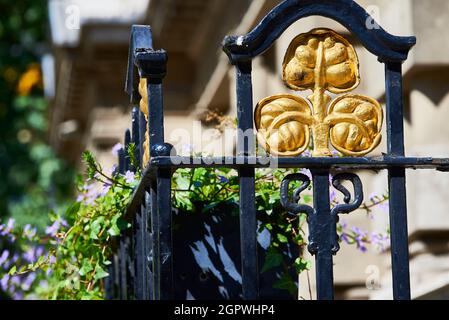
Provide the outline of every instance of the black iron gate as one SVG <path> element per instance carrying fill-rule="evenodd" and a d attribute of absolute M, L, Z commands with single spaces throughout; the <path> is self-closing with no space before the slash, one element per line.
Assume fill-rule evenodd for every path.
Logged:
<path fill-rule="evenodd" d="M 224 38 L 223 48 L 236 70 L 237 113 L 238 125 L 237 156 L 210 159 L 178 157 L 164 139 L 163 91 L 162 84 L 166 71 L 167 56 L 165 51 L 153 49 L 151 31 L 149 26 L 136 26 L 132 28 L 126 89 L 134 106 L 132 113 L 132 130 L 125 134 L 125 148 L 132 142 L 137 145 L 143 174 L 127 212 L 127 217 L 133 224 L 132 230 L 122 236 L 110 271 L 111 275 L 106 281 L 108 298 L 169 299 L 174 298 L 172 231 L 171 176 L 175 169 L 183 167 L 230 167 L 238 170 L 240 187 L 240 219 L 242 291 L 244 300 L 259 298 L 256 230 L 257 226 L 255 202 L 255 169 L 269 167 L 271 159 L 281 168 L 306 168 L 312 171 L 312 182 L 306 175 L 294 174 L 286 177 L 281 186 L 281 203 L 290 213 L 307 213 L 310 232 L 309 251 L 315 256 L 317 292 L 318 299 L 333 299 L 333 276 L 332 257 L 339 249 L 336 227 L 339 214 L 352 212 L 359 207 L 363 199 L 362 185 L 358 176 L 346 171 L 366 169 L 388 170 L 388 177 L 393 293 L 395 299 L 410 299 L 405 169 L 424 169 L 449 170 L 449 159 L 405 157 L 404 147 L 402 75 L 401 66 L 416 41 L 415 37 L 397 37 L 387 33 L 381 27 L 367 28 L 367 21 L 373 21 L 366 11 L 351 0 L 286 0 L 270 12 L 254 30 L 244 36 Z M 253 137 L 239 133 L 254 129 L 254 120 L 251 70 L 252 60 L 266 51 L 285 30 L 296 21 L 311 15 L 320 15 L 337 21 L 347 28 L 385 66 L 387 144 L 387 153 L 380 157 L 372 158 L 361 156 L 367 150 L 360 147 L 342 147 L 347 157 L 329 157 L 324 150 L 319 150 L 311 157 L 282 156 L 275 159 L 273 155 L 268 158 L 255 154 Z M 313 48 L 324 64 L 328 61 L 324 54 L 327 41 L 345 46 L 350 60 L 353 47 L 331 30 L 321 29 L 299 37 L 297 49 L 301 43 Z M 344 195 L 345 202 L 331 209 L 329 201 L 329 175 L 336 171 L 341 172 L 332 176 L 332 185 Z M 139 79 L 146 79 L 148 115 L 139 112 Z M 290 115 L 302 119 L 301 125 L 311 125 L 314 134 L 318 136 L 321 125 L 303 112 Z M 300 193 L 313 182 L 313 208 L 299 203 Z M 307 87 L 307 72 L 303 70 L 284 81 L 291 81 L 290 86 Z M 311 101 L 318 104 L 328 83 L 322 82 L 320 87 L 316 82 L 321 78 L 314 72 L 316 95 Z M 132 169 L 124 150 L 120 150 L 119 169 L 121 173 Z M 376 110 L 376 103 L 362 96 L 350 96 L 356 105 L 360 99 L 371 104 L 370 114 Z M 294 199 L 289 199 L 289 184 L 293 181 L 302 181 L 300 188 L 294 191 Z M 348 70 L 347 77 L 357 76 L 358 61 L 354 60 Z M 149 133 L 149 160 L 145 156 L 145 132 Z M 370 137 L 374 146 L 379 132 L 365 133 L 365 137 Z M 345 180 L 351 182 L 354 188 L 352 194 L 342 185 Z M 285 97 L 272 97 L 257 107 L 261 108 L 267 103 L 279 98 L 296 99 L 286 95 Z M 358 120 L 346 115 L 345 121 L 359 125 Z M 341 82 L 337 84 L 333 92 L 343 92 Z M 256 128 L 260 130 L 258 114 L 256 109 Z M 274 148 L 266 142 L 265 147 L 274 153 Z M 314 135 L 315 148 L 320 139 Z M 290 102 L 296 109 L 301 106 Z M 339 146 L 334 136 L 333 144 Z"/>

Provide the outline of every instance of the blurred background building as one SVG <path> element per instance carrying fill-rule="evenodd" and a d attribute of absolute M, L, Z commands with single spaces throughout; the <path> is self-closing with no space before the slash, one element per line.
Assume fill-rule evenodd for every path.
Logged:
<path fill-rule="evenodd" d="M 217 123 L 210 112 L 235 118 L 234 71 L 221 49 L 220 43 L 226 34 L 244 34 L 251 30 L 269 10 L 278 4 L 279 0 L 60 0 L 49 0 L 49 11 L 53 50 L 44 60 L 44 76 L 48 98 L 52 101 L 50 141 L 59 154 L 77 164 L 83 149 L 93 150 L 106 167 L 116 162 L 110 151 L 113 145 L 122 141 L 124 129 L 130 125 L 128 98 L 124 92 L 124 84 L 131 24 L 148 24 L 152 26 L 156 48 L 165 48 L 169 54 L 168 75 L 164 82 L 165 92 L 166 136 L 168 141 L 179 147 L 179 136 L 174 135 L 175 129 L 183 129 L 192 134 L 195 129 L 194 123 L 200 123 L 204 129 L 214 129 Z M 445 157 L 449 155 L 449 54 L 449 38 L 446 27 L 449 23 L 449 2 L 445 0 L 357 0 L 388 32 L 398 35 L 416 35 L 418 42 L 404 68 L 406 108 L 406 155 Z M 413 298 L 449 298 L 449 181 L 443 172 L 408 172 L 408 198 L 412 292 Z M 362 81 L 357 91 L 384 101 L 384 67 L 337 23 L 321 17 L 310 17 L 296 23 L 287 30 L 270 50 L 254 61 L 254 103 L 269 95 L 288 92 L 281 80 L 281 66 L 284 54 L 291 40 L 298 34 L 320 26 L 332 28 L 350 38 L 359 54 Z M 336 289 L 338 298 L 391 298 L 389 254 L 359 253 L 353 248 L 344 245 L 335 260 Z M 361 214 L 353 213 L 346 220 L 373 230 L 385 231 L 388 220 L 387 212 L 376 212 L 373 221 Z M 210 130 L 192 148 L 216 154 L 232 154 L 233 147 L 216 147 L 215 141 L 221 132 Z M 363 173 L 365 194 L 386 191 L 386 174 Z M 306 278 L 300 281 L 301 297 L 309 298 Z M 386 149 L 383 143 L 376 151 L 378 155 Z"/>

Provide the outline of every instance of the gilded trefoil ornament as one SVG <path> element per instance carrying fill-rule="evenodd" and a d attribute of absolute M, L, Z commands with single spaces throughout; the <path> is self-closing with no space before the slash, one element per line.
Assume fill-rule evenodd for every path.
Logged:
<path fill-rule="evenodd" d="M 307 33 L 301 34 L 294 39 L 287 50 L 283 64 L 283 80 L 287 87 L 297 91 L 301 91 L 309 89 L 313 91 L 312 95 L 308 96 L 311 106 L 303 97 L 287 94 L 283 94 L 267 97 L 258 103 L 255 113 L 255 121 L 259 143 L 271 154 L 282 156 L 298 156 L 308 148 L 311 135 L 313 140 L 313 157 L 325 157 L 332 156 L 329 146 L 329 141 L 335 149 L 347 156 L 362 156 L 370 152 L 379 145 L 381 138 L 381 131 L 383 119 L 383 112 L 379 103 L 374 99 L 366 96 L 355 94 L 346 94 L 338 97 L 333 101 L 326 91 L 336 94 L 348 92 L 356 88 L 360 82 L 358 57 L 354 48 L 344 37 L 329 29 L 315 29 Z"/>

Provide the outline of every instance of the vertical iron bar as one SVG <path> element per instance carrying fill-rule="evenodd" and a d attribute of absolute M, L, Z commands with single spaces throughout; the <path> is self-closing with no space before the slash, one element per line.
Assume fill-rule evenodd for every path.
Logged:
<path fill-rule="evenodd" d="M 153 266 L 152 239 L 151 224 L 150 222 L 152 205 L 151 204 L 151 189 L 149 185 L 145 192 L 144 204 L 142 206 L 142 225 L 144 253 L 145 253 L 144 258 L 144 283 L 143 287 L 144 291 L 143 299 L 149 300 L 153 299 L 154 286 L 153 271 Z"/>
<path fill-rule="evenodd" d="M 158 228 L 159 234 L 157 235 L 159 244 L 159 261 L 155 261 L 159 266 L 160 296 L 158 297 L 162 300 L 174 299 L 173 274 L 172 239 L 172 219 L 171 196 L 171 170 L 163 169 L 157 171 L 157 197 L 158 219 Z"/>
<path fill-rule="evenodd" d="M 259 295 L 257 247 L 257 224 L 255 202 L 255 172 L 254 168 L 244 167 L 239 169 L 240 205 L 240 229 L 242 276 L 242 283 L 243 299 L 248 300 L 257 299 Z M 253 100 L 251 72 L 252 68 L 251 61 L 236 64 L 237 108 L 238 129 L 237 156 L 248 156 L 254 154 L 253 113 Z M 245 136 L 248 140 L 245 144 Z M 247 133 L 250 129 L 250 134 Z"/>
<path fill-rule="evenodd" d="M 133 218 L 133 240 L 134 262 L 134 271 L 135 275 L 134 282 L 134 298 L 138 300 L 145 300 L 145 286 L 146 282 L 145 273 L 146 254 L 144 245 L 145 241 L 145 232 L 146 224 L 143 218 L 145 207 L 142 204 L 137 210 Z M 141 114 L 138 107 L 134 107 L 132 111 L 132 140 L 136 147 L 136 152 L 135 157 L 140 168 L 141 162 L 140 150 L 142 149 L 141 138 L 145 131 L 146 123 L 142 113 L 144 123 L 143 130 L 141 130 Z M 133 168 L 135 172 L 139 168 Z M 141 203 L 145 203 L 143 199 Z"/>
<path fill-rule="evenodd" d="M 171 198 L 171 169 L 157 169 L 156 174 L 156 181 L 151 182 L 151 215 L 153 274 L 153 298 L 156 300 L 165 300 L 174 299 L 172 255 L 172 221 Z M 147 80 L 148 104 L 149 108 L 148 123 L 148 129 L 150 140 L 150 156 L 155 156 L 154 153 L 158 146 L 164 145 L 164 123 L 162 78 L 164 79 L 167 57 L 165 52 L 161 51 L 152 53 L 152 57 L 144 73 Z"/>
<path fill-rule="evenodd" d="M 118 253 L 117 253 L 112 256 L 112 260 L 113 270 L 114 271 L 113 276 L 113 299 L 117 299 L 119 298 L 120 288 L 120 269 Z"/>
<path fill-rule="evenodd" d="M 108 272 L 109 276 L 105 279 L 104 283 L 105 289 L 105 296 L 106 300 L 110 300 L 114 299 L 114 274 L 115 272 L 113 263 L 111 263 L 108 267 Z"/>
<path fill-rule="evenodd" d="M 329 171 L 325 170 L 312 170 L 313 180 L 313 192 L 314 214 L 309 217 L 309 229 L 310 234 L 309 249 L 315 256 L 316 281 L 317 291 L 317 300 L 331 300 L 334 298 L 333 285 L 333 258 L 332 256 L 333 238 L 335 234 L 336 222 L 330 212 L 329 179 Z"/>
<path fill-rule="evenodd" d="M 401 168 L 391 168 L 388 170 L 389 192 L 389 208 L 391 239 L 391 247 L 393 290 L 393 298 L 399 300 L 410 300 L 410 294 L 409 253 L 408 242 L 407 217 L 406 188 L 405 169 Z M 404 156 L 404 136 L 403 113 L 402 69 L 401 63 L 387 63 L 385 68 L 386 82 L 387 133 L 388 137 L 387 146 L 389 156 Z"/>

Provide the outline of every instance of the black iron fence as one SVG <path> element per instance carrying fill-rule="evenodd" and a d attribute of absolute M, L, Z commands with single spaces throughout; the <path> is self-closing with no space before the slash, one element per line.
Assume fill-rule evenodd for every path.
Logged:
<path fill-rule="evenodd" d="M 176 156 L 172 147 L 164 141 L 164 109 L 162 83 L 166 72 L 167 53 L 153 48 L 151 31 L 149 26 L 132 26 L 126 89 L 134 106 L 132 113 L 132 130 L 125 133 L 125 149 L 131 142 L 137 145 L 143 174 L 127 212 L 127 217 L 133 228 L 121 236 L 106 285 L 108 298 L 133 299 L 174 299 L 171 181 L 172 174 L 177 168 L 230 167 L 238 170 L 240 189 L 240 242 L 242 289 L 244 299 L 259 299 L 259 280 L 257 242 L 257 226 L 255 202 L 255 169 L 269 167 L 272 159 L 281 168 L 306 168 L 311 170 L 312 180 L 301 174 L 288 175 L 283 181 L 280 192 L 282 205 L 292 214 L 307 213 L 310 233 L 308 250 L 315 256 L 317 297 L 323 299 L 333 299 L 333 257 L 339 249 L 336 227 L 339 214 L 352 212 L 363 202 L 362 184 L 358 176 L 349 171 L 367 169 L 388 170 L 388 177 L 393 293 L 395 299 L 410 299 L 410 290 L 405 169 L 435 169 L 441 171 L 449 171 L 449 159 L 405 157 L 404 149 L 402 73 L 401 66 L 416 41 L 415 37 L 395 37 L 379 27 L 367 28 L 367 21 L 373 21 L 366 11 L 351 0 L 286 0 L 274 9 L 248 35 L 225 37 L 223 48 L 236 70 L 237 114 L 238 123 L 237 152 L 235 157 L 199 158 Z M 336 148 L 341 147 L 344 157 L 329 157 L 324 150 L 318 150 L 310 157 L 283 156 L 281 148 L 277 150 L 280 157 L 274 157 L 274 147 L 267 142 L 264 146 L 272 155 L 267 158 L 254 153 L 254 135 L 239 134 L 254 129 L 254 121 L 252 85 L 252 60 L 266 51 L 291 24 L 310 15 L 320 15 L 337 21 L 347 28 L 385 66 L 387 153 L 380 157 L 371 158 L 363 156 L 368 147 L 359 139 L 356 147 L 347 143 L 340 146 L 334 136 L 332 143 Z M 313 72 L 315 95 L 310 102 L 319 104 L 326 88 L 334 93 L 344 91 L 346 84 L 350 87 L 355 83 L 336 84 L 332 90 L 329 78 L 319 84 L 321 63 L 327 63 L 326 41 L 346 46 L 344 58 L 357 59 L 351 54 L 352 46 L 330 30 L 322 29 L 298 38 L 298 48 L 301 43 L 314 49 L 315 63 Z M 316 118 L 298 111 L 285 121 L 295 118 L 303 126 L 311 126 L 314 136 L 314 147 L 318 146 L 320 121 L 317 126 Z M 307 88 L 313 81 L 308 81 L 307 60 L 302 70 L 293 72 L 293 78 L 284 79 L 290 87 Z M 343 122 L 356 125 L 365 138 L 375 146 L 378 132 L 364 130 L 359 120 L 346 115 Z M 341 68 L 350 68 L 338 76 L 358 82 L 358 60 L 341 63 Z M 148 98 L 148 115 L 143 114 L 138 107 L 141 96 L 138 88 L 140 79 L 145 79 Z M 329 201 L 329 175 L 333 186 L 344 195 L 344 203 L 331 208 Z M 313 189 L 313 207 L 300 204 L 300 193 L 312 183 Z M 122 149 L 119 156 L 119 171 L 134 170 Z M 361 96 L 350 96 L 356 105 L 360 99 L 371 104 L 369 113 L 375 118 L 376 103 Z M 144 163 L 144 144 L 146 131 L 149 133 L 149 161 Z M 292 181 L 303 182 L 294 192 L 293 199 L 289 196 L 289 186 Z M 354 188 L 352 193 L 343 186 L 343 181 L 350 181 Z M 337 130 L 330 119 L 327 130 Z M 256 127 L 260 131 L 258 115 L 256 110 Z M 382 123 L 382 115 L 378 115 L 376 124 Z M 281 98 L 294 99 L 287 95 Z M 258 108 L 264 108 L 262 101 Z"/>

